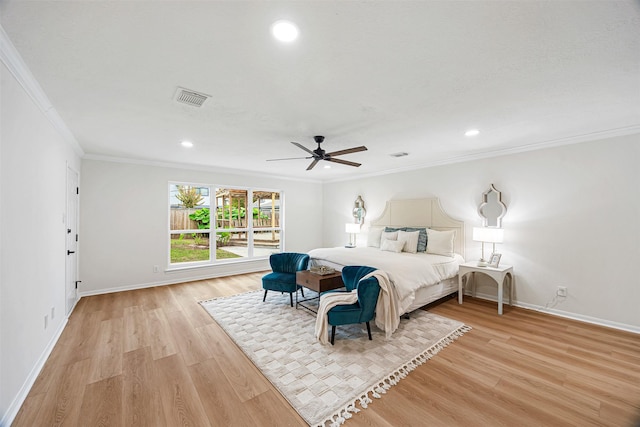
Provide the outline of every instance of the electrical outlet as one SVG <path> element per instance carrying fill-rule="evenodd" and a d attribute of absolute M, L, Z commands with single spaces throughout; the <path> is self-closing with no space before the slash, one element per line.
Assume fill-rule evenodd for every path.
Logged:
<path fill-rule="evenodd" d="M 48 325 L 48 315 L 45 315 L 44 318 L 44 329 L 47 329 Z"/>
<path fill-rule="evenodd" d="M 158 273 L 159 271 L 159 267 L 158 265 L 154 265 L 153 267 L 153 271 L 154 273 Z"/>
<path fill-rule="evenodd" d="M 564 297 L 568 296 L 567 295 L 567 287 L 562 286 L 558 286 L 557 292 L 557 296 Z"/>

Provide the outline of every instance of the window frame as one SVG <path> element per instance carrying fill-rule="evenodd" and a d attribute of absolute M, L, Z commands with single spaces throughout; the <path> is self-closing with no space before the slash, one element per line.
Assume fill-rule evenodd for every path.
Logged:
<path fill-rule="evenodd" d="M 271 253 L 279 253 L 284 252 L 284 190 L 259 187 L 248 187 L 228 185 L 198 183 L 182 181 L 168 181 L 167 224 L 167 271 L 182 270 L 186 269 L 207 267 L 226 264 L 249 262 L 257 260 L 268 259 Z M 172 204 L 172 189 L 180 185 L 199 188 L 207 187 L 209 195 L 210 229 L 171 230 Z M 247 203 L 250 207 L 245 206 L 246 227 L 237 227 L 226 229 L 217 227 L 217 192 L 221 189 L 226 189 L 246 191 Z M 179 234 L 189 234 L 192 233 L 209 234 L 209 259 L 198 261 L 172 262 L 172 235 Z M 262 193 L 267 192 L 278 194 L 278 227 L 254 227 L 253 220 L 253 197 L 256 192 Z M 216 258 L 216 244 L 217 234 L 223 232 L 237 232 L 246 233 L 246 241 L 247 255 L 236 258 Z M 279 233 L 279 241 L 277 251 L 273 250 L 270 254 L 255 255 L 254 240 L 255 231 L 274 231 Z M 250 208 L 251 215 L 247 214 Z"/>

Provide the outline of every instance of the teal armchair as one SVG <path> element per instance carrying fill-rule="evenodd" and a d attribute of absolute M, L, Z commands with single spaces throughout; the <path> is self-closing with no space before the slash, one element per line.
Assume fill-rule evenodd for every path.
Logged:
<path fill-rule="evenodd" d="M 372 340 L 370 321 L 375 317 L 375 310 L 380 289 L 378 281 L 374 276 L 361 281 L 360 279 L 370 273 L 376 270 L 376 268 L 364 266 L 345 266 L 342 270 L 342 276 L 345 287 L 348 292 L 357 289 L 358 299 L 356 303 L 348 305 L 337 305 L 328 311 L 328 323 L 332 326 L 330 343 L 334 345 L 336 327 L 341 325 L 361 323 L 366 323 L 369 340 Z"/>
<path fill-rule="evenodd" d="M 285 252 L 282 253 L 272 254 L 269 259 L 272 270 L 272 272 L 262 277 L 262 281 L 264 292 L 263 302 L 266 301 L 267 291 L 275 291 L 283 293 L 289 293 L 291 306 L 293 307 L 293 294 L 299 287 L 302 291 L 302 286 L 296 284 L 296 272 L 308 269 L 309 255 L 301 253 Z M 305 296 L 303 290 L 301 295 Z"/>

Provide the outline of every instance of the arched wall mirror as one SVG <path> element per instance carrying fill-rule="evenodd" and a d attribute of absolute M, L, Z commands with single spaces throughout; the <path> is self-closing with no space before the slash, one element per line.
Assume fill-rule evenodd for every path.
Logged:
<path fill-rule="evenodd" d="M 489 189 L 483 194 L 481 203 L 478 208 L 479 215 L 483 218 L 483 227 L 502 227 L 502 218 L 505 216 L 507 209 L 506 205 L 501 201 L 501 192 L 496 189 L 492 183 Z"/>
<path fill-rule="evenodd" d="M 354 203 L 353 214 L 355 221 L 359 224 L 363 224 L 364 220 L 364 218 L 366 215 L 366 210 L 364 206 L 364 202 L 360 195 L 359 195 L 355 201 Z"/>

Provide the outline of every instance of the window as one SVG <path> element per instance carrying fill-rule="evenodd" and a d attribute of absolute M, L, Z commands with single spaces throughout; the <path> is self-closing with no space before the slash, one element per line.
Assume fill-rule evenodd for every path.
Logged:
<path fill-rule="evenodd" d="M 281 251 L 281 192 L 277 191 L 179 183 L 169 183 L 169 263 L 174 266 L 189 263 L 207 264 L 256 258 L 262 258 Z"/>
<path fill-rule="evenodd" d="M 170 264 L 192 262 L 210 261 L 211 256 L 209 242 L 210 232 L 209 215 L 210 205 L 209 188 L 189 185 L 175 184 L 170 184 L 170 216 L 169 225 L 170 231 Z"/>

